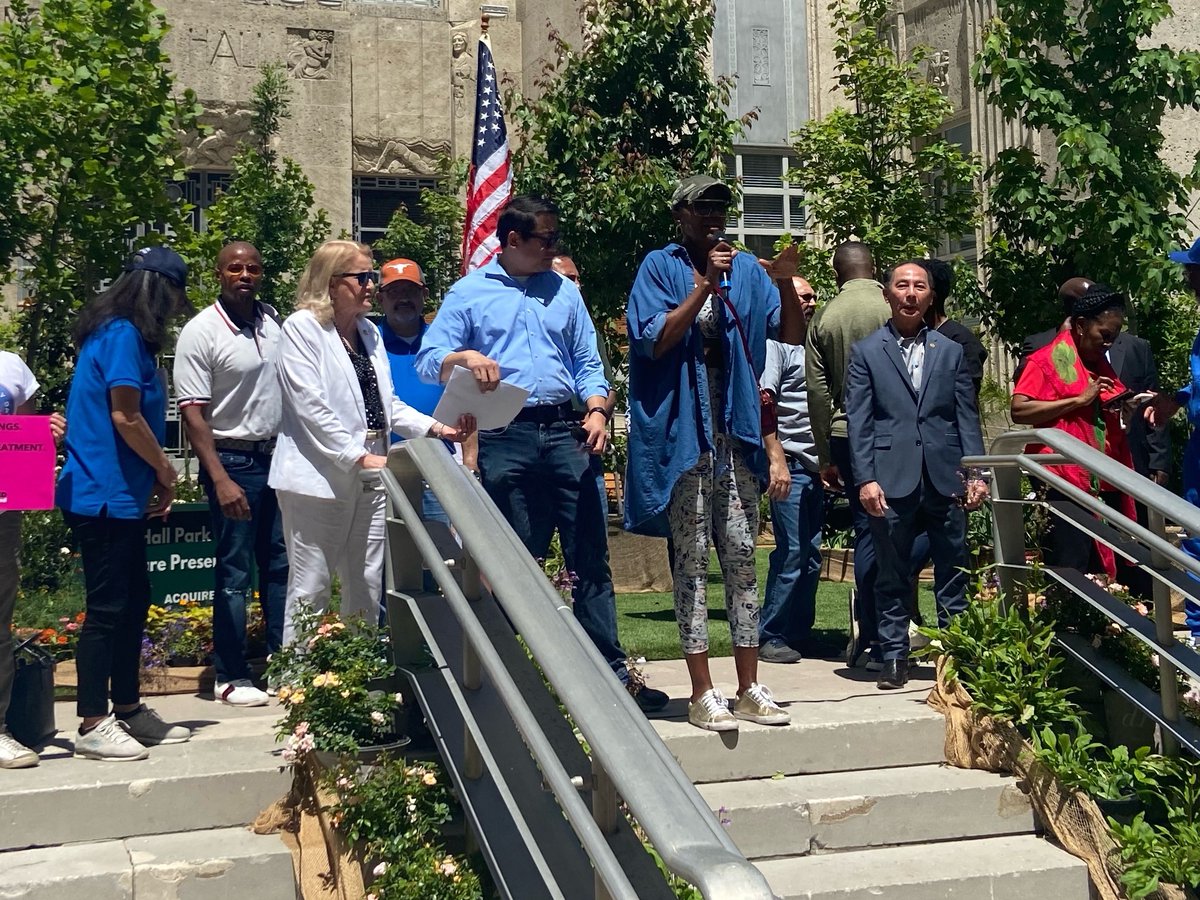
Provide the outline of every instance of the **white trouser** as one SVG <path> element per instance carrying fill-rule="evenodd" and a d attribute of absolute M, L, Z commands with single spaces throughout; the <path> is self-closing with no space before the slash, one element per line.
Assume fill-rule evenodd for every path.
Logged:
<path fill-rule="evenodd" d="M 283 635 L 284 646 L 295 641 L 294 612 L 299 602 L 305 601 L 316 611 L 324 612 L 329 606 L 332 577 L 336 571 L 340 582 L 342 615 L 345 619 L 361 613 L 368 624 L 376 624 L 380 615 L 385 547 L 386 493 L 378 477 L 366 476 L 370 479 L 357 484 L 352 496 L 330 500 L 279 490 L 277 495 L 290 567 Z"/>

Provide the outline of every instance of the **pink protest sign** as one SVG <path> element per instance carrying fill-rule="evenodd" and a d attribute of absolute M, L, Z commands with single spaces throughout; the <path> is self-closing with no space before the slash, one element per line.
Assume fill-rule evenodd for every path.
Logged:
<path fill-rule="evenodd" d="M 56 449 L 50 430 L 49 416 L 0 416 L 0 510 L 40 510 L 54 508 Z"/>

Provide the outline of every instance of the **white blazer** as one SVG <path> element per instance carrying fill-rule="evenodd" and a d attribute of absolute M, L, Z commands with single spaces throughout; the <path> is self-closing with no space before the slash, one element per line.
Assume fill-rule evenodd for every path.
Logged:
<path fill-rule="evenodd" d="M 348 355 L 333 323 L 322 326 L 310 310 L 299 310 L 283 323 L 276 365 L 282 396 L 282 418 L 269 476 L 269 487 L 318 498 L 331 499 L 347 497 L 362 487 L 357 462 L 366 452 L 367 425 L 361 388 Z M 375 369 L 385 416 L 385 441 L 393 431 L 408 437 L 425 436 L 436 421 L 399 400 L 395 395 L 388 358 L 377 328 L 363 317 L 357 320 L 358 333 Z"/>

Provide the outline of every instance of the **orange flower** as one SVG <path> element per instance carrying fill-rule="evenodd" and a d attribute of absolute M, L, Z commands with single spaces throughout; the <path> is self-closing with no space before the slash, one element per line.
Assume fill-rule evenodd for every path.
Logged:
<path fill-rule="evenodd" d="M 61 644 L 60 645 L 68 643 L 68 637 L 65 635 L 59 635 L 57 639 L 57 644 Z"/>

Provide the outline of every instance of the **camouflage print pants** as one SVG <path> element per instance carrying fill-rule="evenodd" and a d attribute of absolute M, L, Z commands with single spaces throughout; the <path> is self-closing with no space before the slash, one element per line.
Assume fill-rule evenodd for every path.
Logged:
<path fill-rule="evenodd" d="M 708 651 L 708 622 L 706 594 L 710 541 L 714 542 L 724 580 L 727 615 L 734 647 L 758 647 L 759 606 L 755 565 L 755 542 L 758 530 L 758 486 L 755 478 L 747 468 L 734 441 L 719 433 L 715 439 L 715 453 L 703 455 L 697 465 L 682 475 L 673 488 L 668 509 L 673 554 L 674 604 L 684 654 L 696 654 Z"/>

